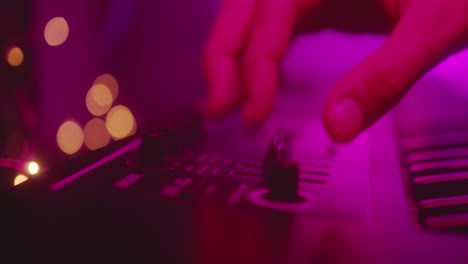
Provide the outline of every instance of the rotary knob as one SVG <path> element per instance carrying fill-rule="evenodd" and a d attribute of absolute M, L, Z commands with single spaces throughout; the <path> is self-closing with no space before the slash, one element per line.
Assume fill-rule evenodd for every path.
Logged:
<path fill-rule="evenodd" d="M 268 166 L 268 164 L 277 160 L 285 160 L 291 158 L 291 136 L 286 130 L 282 129 L 277 131 L 271 140 L 269 144 L 265 161 L 265 165 Z"/>
<path fill-rule="evenodd" d="M 275 160 L 266 166 L 264 171 L 266 183 L 268 188 L 267 198 L 271 200 L 281 201 L 288 202 L 294 202 L 300 200 L 300 198 L 298 195 L 299 166 L 297 162 L 287 160 L 283 160 Z"/>

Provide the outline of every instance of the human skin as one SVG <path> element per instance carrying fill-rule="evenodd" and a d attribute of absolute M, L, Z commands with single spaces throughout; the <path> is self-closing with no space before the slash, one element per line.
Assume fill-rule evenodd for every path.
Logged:
<path fill-rule="evenodd" d="M 273 110 L 278 83 L 279 67 L 291 42 L 296 35 L 332 28 L 352 32 L 375 32 L 388 33 L 388 37 L 383 45 L 356 65 L 338 81 L 328 95 L 323 112 L 324 125 L 331 137 L 338 142 L 349 142 L 396 105 L 417 80 L 432 68 L 452 54 L 466 47 L 468 42 L 468 0 L 224 0 L 219 11 L 206 45 L 204 55 L 204 66 L 209 88 L 209 94 L 205 104 L 207 113 L 214 118 L 220 118 L 233 109 L 241 105 L 244 121 L 248 127 L 259 127 L 266 121 Z"/>

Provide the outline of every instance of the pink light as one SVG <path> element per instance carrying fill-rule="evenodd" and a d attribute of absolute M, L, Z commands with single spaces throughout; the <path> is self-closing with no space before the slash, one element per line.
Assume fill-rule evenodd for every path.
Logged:
<path fill-rule="evenodd" d="M 121 148 L 106 156 L 100 160 L 85 168 L 79 171 L 60 180 L 51 185 L 50 190 L 53 191 L 57 191 L 88 173 L 89 172 L 113 160 L 138 148 L 141 143 L 141 139 L 137 138 Z"/>

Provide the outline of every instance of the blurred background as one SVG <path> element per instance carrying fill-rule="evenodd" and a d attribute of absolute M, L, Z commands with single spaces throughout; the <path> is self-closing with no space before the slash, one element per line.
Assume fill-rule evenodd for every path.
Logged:
<path fill-rule="evenodd" d="M 179 112 L 188 111 L 205 92 L 200 64 L 201 52 L 212 21 L 216 13 L 218 1 L 201 1 L 179 0 L 174 1 L 114 0 L 97 1 L 89 0 L 72 1 L 50 0 L 12 0 L 0 2 L 0 35 L 3 57 L 0 61 L 0 87 L 1 113 L 0 156 L 20 160 L 39 160 L 45 164 L 52 164 L 105 146 L 135 133 L 139 128 L 162 121 Z"/>

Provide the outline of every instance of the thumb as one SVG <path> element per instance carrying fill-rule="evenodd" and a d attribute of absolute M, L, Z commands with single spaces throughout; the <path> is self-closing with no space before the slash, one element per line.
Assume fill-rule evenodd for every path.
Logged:
<path fill-rule="evenodd" d="M 443 6 L 428 7 L 428 5 L 414 6 L 409 7 L 383 46 L 366 58 L 343 77 L 332 90 L 325 104 L 325 108 L 323 113 L 324 125 L 331 137 L 340 142 L 350 141 L 382 116 L 401 100 L 403 96 L 422 75 L 447 56 L 463 36 L 463 15 L 455 17 L 453 8 Z M 442 3 L 445 1 L 433 1 Z"/>

